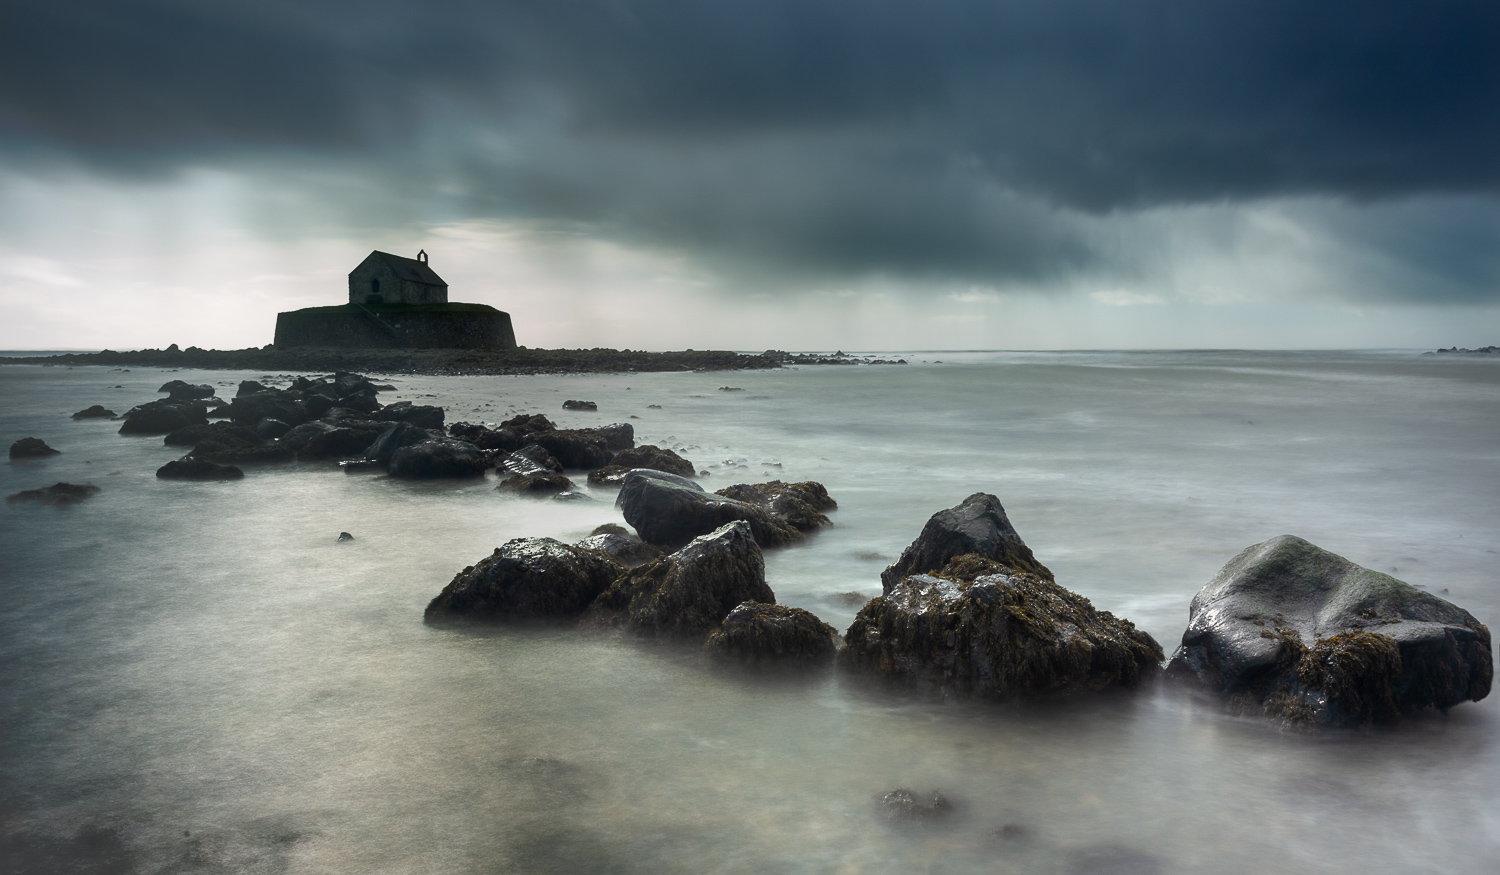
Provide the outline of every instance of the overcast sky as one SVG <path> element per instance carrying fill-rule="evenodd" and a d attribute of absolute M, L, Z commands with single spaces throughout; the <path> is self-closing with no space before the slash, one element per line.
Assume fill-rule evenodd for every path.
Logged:
<path fill-rule="evenodd" d="M 0 348 L 240 347 L 270 343 L 276 311 L 346 301 L 345 275 L 373 248 L 409 255 L 424 247 L 456 300 L 488 303 L 512 313 L 519 342 L 535 346 L 818 348 L 1425 347 L 1500 343 L 1500 5 L 1492 2 L 1184 2 L 1180 0 L 536 0 L 532 2 L 0 0 Z"/>

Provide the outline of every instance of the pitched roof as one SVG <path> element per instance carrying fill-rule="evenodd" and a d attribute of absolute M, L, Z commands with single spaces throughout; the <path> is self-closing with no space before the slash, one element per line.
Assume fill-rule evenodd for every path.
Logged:
<path fill-rule="evenodd" d="M 439 277 L 426 263 L 396 255 L 379 251 L 372 251 L 371 257 L 378 257 L 385 261 L 397 276 L 402 279 L 429 285 L 447 286 L 446 282 Z"/>

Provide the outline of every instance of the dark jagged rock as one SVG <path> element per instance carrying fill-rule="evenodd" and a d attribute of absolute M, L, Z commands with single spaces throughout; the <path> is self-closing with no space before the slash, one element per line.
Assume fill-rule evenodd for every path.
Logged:
<path fill-rule="evenodd" d="M 211 429 L 210 424 L 206 423 L 189 425 L 167 434 L 163 439 L 164 446 L 192 446 L 210 434 Z"/>
<path fill-rule="evenodd" d="M 837 509 L 837 505 L 820 482 L 810 481 L 790 484 L 777 480 L 759 484 L 738 484 L 718 490 L 715 494 L 763 507 L 798 530 L 804 532 L 830 526 L 832 522 L 820 511 Z"/>
<path fill-rule="evenodd" d="M 886 794 L 879 802 L 887 822 L 900 825 L 926 823 L 953 813 L 953 807 L 950 801 L 938 791 L 923 795 L 909 789 L 901 788 Z"/>
<path fill-rule="evenodd" d="M 734 608 L 724 619 L 720 628 L 712 632 L 705 641 L 704 652 L 714 659 L 761 667 L 813 668 L 831 666 L 840 640 L 835 629 L 807 610 L 779 605 L 748 601 Z"/>
<path fill-rule="evenodd" d="M 508 470 L 512 470 L 512 462 L 520 466 L 520 459 L 530 463 L 543 470 L 560 474 L 565 470 L 561 462 L 552 456 L 544 447 L 539 444 L 531 443 L 508 455 L 516 458 L 501 457 L 502 463 Z M 528 470 L 515 469 L 515 473 L 533 473 Z"/>
<path fill-rule="evenodd" d="M 598 436 L 604 440 L 606 449 L 612 454 L 627 450 L 635 446 L 633 426 L 628 423 L 614 423 L 604 426 L 583 430 Z"/>
<path fill-rule="evenodd" d="M 79 485 L 60 482 L 51 486 L 34 490 L 27 490 L 8 496 L 6 500 L 11 503 L 32 503 L 60 507 L 65 507 L 82 501 L 101 491 L 99 487 L 88 484 Z"/>
<path fill-rule="evenodd" d="M 500 472 L 526 477 L 552 475 L 559 475 L 560 465 L 555 468 L 543 466 L 530 458 L 516 453 L 507 453 L 503 451 L 495 451 L 492 456 L 492 463 Z M 551 459 L 538 445 L 531 445 L 536 447 L 545 459 Z"/>
<path fill-rule="evenodd" d="M 408 422 L 396 422 L 386 428 L 369 446 L 365 451 L 366 458 L 383 467 L 389 465 L 394 454 L 403 447 L 412 446 L 433 438 L 432 432 Z"/>
<path fill-rule="evenodd" d="M 278 440 L 279 444 L 287 448 L 294 453 L 300 451 L 315 437 L 332 430 L 337 426 L 320 420 L 316 420 L 294 426 Z"/>
<path fill-rule="evenodd" d="M 416 444 L 398 449 L 392 456 L 389 470 L 391 477 L 415 479 L 482 477 L 487 467 L 484 454 L 471 443 L 453 438 L 433 438 Z"/>
<path fill-rule="evenodd" d="M 270 418 L 285 422 L 295 427 L 313 418 L 307 409 L 305 403 L 272 390 L 260 393 L 236 396 L 230 403 L 229 414 L 232 421 L 252 428 L 263 419 Z"/>
<path fill-rule="evenodd" d="M 567 469 L 589 469 L 598 468 L 608 464 L 611 454 L 603 437 L 584 430 L 556 430 L 532 433 L 530 439 L 543 447 Z"/>
<path fill-rule="evenodd" d="M 623 629 L 640 636 L 700 640 L 720 625 L 731 609 L 745 601 L 775 602 L 775 596 L 765 581 L 763 558 L 747 523 L 738 520 L 696 539 L 675 553 L 625 572 L 590 607 L 583 621 L 585 627 L 597 629 Z"/>
<path fill-rule="evenodd" d="M 413 405 L 409 400 L 382 407 L 372 415 L 372 419 L 389 422 L 405 422 L 426 429 L 435 429 L 440 430 L 444 428 L 445 412 L 442 407 L 429 405 Z"/>
<path fill-rule="evenodd" d="M 1427 709 L 1447 709 L 1466 700 L 1480 700 L 1489 693 L 1494 672 L 1490 631 L 1467 611 L 1397 579 L 1361 566 L 1288 534 L 1253 546 L 1233 558 L 1192 600 L 1189 626 L 1168 667 L 1172 675 L 1194 677 L 1227 696 L 1233 705 L 1301 724 L 1342 726 L 1394 721 Z"/>
<path fill-rule="evenodd" d="M 490 429 L 482 425 L 461 422 L 452 424 L 448 430 L 451 436 L 470 441 L 483 450 L 497 450 L 512 452 L 521 448 L 522 442 L 520 435 L 508 428 Z"/>
<path fill-rule="evenodd" d="M 168 479 L 202 481 L 222 481 L 243 479 L 244 474 L 240 468 L 230 465 L 222 465 L 196 458 L 186 457 L 167 463 L 157 470 L 156 475 L 158 479 Z"/>
<path fill-rule="evenodd" d="M 615 558 L 627 567 L 632 568 L 660 558 L 665 555 L 660 548 L 623 533 L 609 532 L 601 532 L 597 532 L 577 542 L 577 546 L 604 551 Z"/>
<path fill-rule="evenodd" d="M 564 410 L 581 411 L 597 411 L 598 407 L 596 402 L 589 401 L 567 400 L 562 405 Z"/>
<path fill-rule="evenodd" d="M 570 491 L 574 488 L 574 484 L 562 474 L 544 473 L 546 474 L 514 475 L 501 481 L 496 490 L 538 497 L 555 495 Z"/>
<path fill-rule="evenodd" d="M 371 387 L 345 395 L 339 395 L 338 401 L 339 406 L 355 410 L 366 414 L 370 414 L 383 409 L 378 399 L 375 390 Z"/>
<path fill-rule="evenodd" d="M 339 402 L 325 394 L 317 393 L 308 393 L 297 399 L 309 420 L 323 417 L 336 406 Z M 362 412 L 355 412 L 361 418 L 367 415 Z"/>
<path fill-rule="evenodd" d="M 696 469 L 692 462 L 683 458 L 673 451 L 652 445 L 644 445 L 619 451 L 611 458 L 609 464 L 588 474 L 588 483 L 598 486 L 619 486 L 630 470 L 639 468 L 655 470 L 692 478 Z"/>
<path fill-rule="evenodd" d="M 759 506 L 704 492 L 700 486 L 687 478 L 656 471 L 637 469 L 626 475 L 616 502 L 626 520 L 645 541 L 669 548 L 677 547 L 733 521 L 740 520 L 747 522 L 757 543 L 764 547 L 781 545 L 801 540 L 802 533 Z"/>
<path fill-rule="evenodd" d="M 59 454 L 61 452 L 49 446 L 43 440 L 32 437 L 26 437 L 16 441 L 9 447 L 9 459 L 25 459 L 42 458 Z"/>
<path fill-rule="evenodd" d="M 175 400 L 195 400 L 209 398 L 216 394 L 213 386 L 206 384 L 190 384 L 180 380 L 173 380 L 161 387 L 158 392 L 169 392 L 169 398 Z"/>
<path fill-rule="evenodd" d="M 233 423 L 221 421 L 213 423 L 193 424 L 164 436 L 163 443 L 168 446 L 195 446 L 206 439 L 217 439 L 227 443 L 232 442 L 259 446 L 263 441 L 255 431 Z"/>
<path fill-rule="evenodd" d="M 266 440 L 275 440 L 282 437 L 291 430 L 290 424 L 273 418 L 265 418 L 256 423 L 255 430 L 258 436 Z"/>
<path fill-rule="evenodd" d="M 246 395 L 258 394 L 271 391 L 268 387 L 257 381 L 250 380 L 240 381 L 235 397 Z"/>
<path fill-rule="evenodd" d="M 193 424 L 203 424 L 207 422 L 206 409 L 196 402 L 164 399 L 136 406 L 125 414 L 119 433 L 141 435 L 164 435 Z"/>
<path fill-rule="evenodd" d="M 475 565 L 463 569 L 427 607 L 425 615 L 428 620 L 463 617 L 492 620 L 522 620 L 561 619 L 578 616 L 624 569 L 617 561 L 601 551 L 566 545 L 549 538 L 523 538 L 511 540 Z"/>
<path fill-rule="evenodd" d="M 987 557 L 969 554 L 954 558 L 934 575 L 910 575 L 861 609 L 846 634 L 838 664 L 848 670 L 880 676 L 908 685 L 948 695 L 997 699 L 1118 687 L 1131 688 L 1158 671 L 1163 651 L 1150 636 L 1108 612 L 1096 610 L 1087 599 L 1029 571 L 1019 571 Z"/>
<path fill-rule="evenodd" d="M 971 553 L 995 560 L 1016 570 L 1034 573 L 1048 580 L 1054 580 L 1051 571 L 1037 561 L 1009 521 L 998 499 L 987 493 L 974 493 L 958 506 L 933 514 L 919 536 L 881 576 L 884 593 L 889 593 L 896 584 L 908 575 L 930 573 L 944 566 L 954 557 Z"/>
<path fill-rule="evenodd" d="M 113 411 L 96 404 L 73 414 L 71 418 L 75 420 L 97 418 L 113 418 L 117 415 Z"/>
<path fill-rule="evenodd" d="M 533 433 L 556 430 L 556 425 L 541 413 L 532 415 L 519 415 L 501 423 L 501 428 L 508 429 L 520 436 L 524 440 L 528 441 Z"/>

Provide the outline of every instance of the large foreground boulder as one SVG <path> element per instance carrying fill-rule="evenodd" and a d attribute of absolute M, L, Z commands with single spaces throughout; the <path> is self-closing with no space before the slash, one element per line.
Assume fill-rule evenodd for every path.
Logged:
<path fill-rule="evenodd" d="M 1393 721 L 1426 709 L 1446 709 L 1464 701 L 1482 699 L 1489 693 L 1493 675 L 1491 632 L 1467 611 L 1397 579 L 1360 566 L 1295 536 L 1284 535 L 1250 547 L 1231 560 L 1192 600 L 1189 626 L 1168 667 L 1172 675 L 1193 677 L 1226 695 L 1233 704 L 1298 724 L 1344 726 Z"/>
<path fill-rule="evenodd" d="M 1015 570 L 1030 572 L 1048 580 L 1054 580 L 1051 571 L 1037 561 L 1009 521 L 997 497 L 987 493 L 974 493 L 957 506 L 936 513 L 929 520 L 919 536 L 881 576 L 884 593 L 888 594 L 904 578 L 913 574 L 928 574 L 942 567 L 959 555 L 974 554 L 994 560 Z"/>
<path fill-rule="evenodd" d="M 737 520 L 695 540 L 673 554 L 625 572 L 602 593 L 585 615 L 583 625 L 596 629 L 622 629 L 646 637 L 700 640 L 719 626 L 732 609 L 746 601 L 775 603 L 775 595 L 765 581 L 763 557 L 747 523 Z"/>
<path fill-rule="evenodd" d="M 909 575 L 860 610 L 845 636 L 846 645 L 839 655 L 839 666 L 947 695 L 995 699 L 1135 686 L 1158 670 L 1163 653 L 1156 641 L 1129 622 L 1094 608 L 1089 600 L 1029 571 L 1021 571 L 975 553 L 957 557 L 934 574 Z"/>
<path fill-rule="evenodd" d="M 774 480 L 766 483 L 754 484 L 737 484 L 716 491 L 716 494 L 763 507 L 798 530 L 804 532 L 830 526 L 832 522 L 821 511 L 837 509 L 837 503 L 830 497 L 822 484 L 814 481 L 791 483 Z"/>
<path fill-rule="evenodd" d="M 624 567 L 603 551 L 562 544 L 550 538 L 519 538 L 508 542 L 482 561 L 461 571 L 426 608 L 427 620 L 462 617 L 492 620 L 532 620 L 577 617 L 622 572 Z"/>
<path fill-rule="evenodd" d="M 712 632 L 705 641 L 704 652 L 717 661 L 738 663 L 758 667 L 811 668 L 831 666 L 838 648 L 839 637 L 835 629 L 805 609 L 748 601 L 734 608 L 724 619 L 720 628 Z"/>
<path fill-rule="evenodd" d="M 396 450 L 392 456 L 389 468 L 390 477 L 417 479 L 482 477 L 487 467 L 484 453 L 467 441 L 451 438 L 433 438 Z"/>
<path fill-rule="evenodd" d="M 637 468 L 626 476 L 616 502 L 626 520 L 645 541 L 665 547 L 675 548 L 734 521 L 745 521 L 757 543 L 763 547 L 782 545 L 801 540 L 803 533 L 761 506 L 706 492 L 698 484 L 684 477 Z"/>

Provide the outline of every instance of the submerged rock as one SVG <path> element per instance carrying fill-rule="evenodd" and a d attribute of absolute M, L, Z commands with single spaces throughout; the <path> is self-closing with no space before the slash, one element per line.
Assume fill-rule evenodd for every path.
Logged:
<path fill-rule="evenodd" d="M 748 601 L 735 607 L 724 619 L 720 628 L 712 632 L 705 641 L 704 652 L 715 660 L 736 662 L 759 667 L 815 668 L 832 665 L 840 638 L 834 628 L 807 610 L 779 605 Z"/>
<path fill-rule="evenodd" d="M 391 458 L 389 472 L 392 477 L 414 479 L 482 477 L 487 466 L 484 454 L 471 443 L 453 438 L 431 438 L 419 443 L 401 448 L 395 451 Z"/>
<path fill-rule="evenodd" d="M 910 575 L 861 609 L 846 634 L 838 662 L 843 668 L 950 695 L 997 699 L 1119 687 L 1130 688 L 1157 672 L 1163 653 L 1156 641 L 1129 622 L 1094 608 L 1089 600 L 1031 572 L 1020 571 L 983 556 L 970 554 L 954 558 L 935 574 Z"/>
<path fill-rule="evenodd" d="M 701 639 L 720 625 L 733 608 L 746 601 L 775 603 L 775 595 L 765 581 L 763 558 L 747 523 L 737 520 L 695 540 L 673 554 L 625 572 L 597 598 L 583 619 L 584 626 L 597 629 L 622 629 L 645 637 Z"/>
<path fill-rule="evenodd" d="M 1248 548 L 1229 562 L 1192 600 L 1189 625 L 1168 666 L 1172 675 L 1194 677 L 1227 696 L 1232 703 L 1295 723 L 1342 726 L 1391 721 L 1428 709 L 1445 710 L 1463 701 L 1483 699 L 1490 691 L 1493 674 L 1491 632 L 1467 611 L 1397 579 L 1360 566 L 1295 536 L 1285 535 Z"/>
<path fill-rule="evenodd" d="M 894 824 L 907 824 L 928 822 L 952 813 L 953 807 L 950 801 L 938 791 L 927 794 L 919 794 L 909 789 L 901 788 L 886 794 L 880 801 L 880 806 L 888 822 Z"/>
<path fill-rule="evenodd" d="M 101 405 L 96 404 L 73 414 L 71 418 L 77 420 L 81 419 L 100 418 L 114 418 L 116 415 L 114 411 L 105 408 Z"/>
<path fill-rule="evenodd" d="M 757 543 L 762 546 L 776 546 L 802 540 L 801 532 L 762 507 L 703 491 L 699 485 L 684 477 L 645 469 L 635 469 L 626 476 L 616 502 L 626 520 L 639 534 L 643 540 L 666 547 L 677 547 L 734 521 L 745 521 Z"/>
<path fill-rule="evenodd" d="M 156 475 L 158 479 L 169 479 L 203 481 L 223 481 L 243 479 L 244 475 L 240 468 L 229 465 L 222 465 L 196 458 L 185 457 L 167 463 L 157 470 Z"/>
<path fill-rule="evenodd" d="M 927 574 L 941 568 L 957 555 L 974 554 L 996 561 L 1018 571 L 1030 572 L 1048 580 L 1054 580 L 1051 571 L 1037 561 L 1009 521 L 997 497 L 987 493 L 974 493 L 957 506 L 933 514 L 918 537 L 881 576 L 884 593 L 888 594 L 899 581 L 911 574 Z"/>
<path fill-rule="evenodd" d="M 830 497 L 822 484 L 814 481 L 791 483 L 775 480 L 759 484 L 738 484 L 718 490 L 716 494 L 763 507 L 798 530 L 804 532 L 833 525 L 821 511 L 837 509 L 837 503 Z"/>
<path fill-rule="evenodd" d="M 60 507 L 65 507 L 82 501 L 100 492 L 100 488 L 90 484 L 78 485 L 60 482 L 51 486 L 34 490 L 27 490 L 8 496 L 6 500 L 11 503 L 32 503 Z"/>
<path fill-rule="evenodd" d="M 61 453 L 59 451 L 49 446 L 43 440 L 32 437 L 26 437 L 16 441 L 9 447 L 9 459 L 23 459 L 42 458 Z"/>
<path fill-rule="evenodd" d="M 482 561 L 461 571 L 427 607 L 425 615 L 428 620 L 463 617 L 496 620 L 528 620 L 571 617 L 580 614 L 625 569 L 610 556 L 601 551 L 562 544 L 550 538 L 519 538 L 508 542 Z"/>
<path fill-rule="evenodd" d="M 651 445 L 636 447 L 622 450 L 614 455 L 606 466 L 590 472 L 587 479 L 591 486 L 619 486 L 631 469 L 648 469 L 674 474 L 685 477 L 692 477 L 695 472 L 695 465 L 671 450 Z"/>
<path fill-rule="evenodd" d="M 538 497 L 556 496 L 574 490 L 574 485 L 566 476 L 549 472 L 525 475 L 517 474 L 503 480 L 497 485 L 496 490 Z"/>
<path fill-rule="evenodd" d="M 118 432 L 122 434 L 151 435 L 164 435 L 190 425 L 208 423 L 204 406 L 196 402 L 165 399 L 150 402 L 134 407 L 124 415 L 124 420 Z"/>

